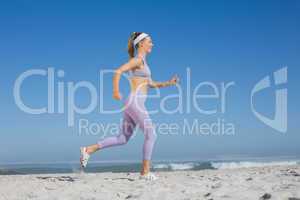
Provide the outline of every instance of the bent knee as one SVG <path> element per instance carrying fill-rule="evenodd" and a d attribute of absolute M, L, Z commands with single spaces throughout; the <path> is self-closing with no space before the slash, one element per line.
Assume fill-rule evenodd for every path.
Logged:
<path fill-rule="evenodd" d="M 123 145 L 127 143 L 128 141 L 128 139 L 123 135 L 122 135 L 118 137 L 118 144 Z"/>

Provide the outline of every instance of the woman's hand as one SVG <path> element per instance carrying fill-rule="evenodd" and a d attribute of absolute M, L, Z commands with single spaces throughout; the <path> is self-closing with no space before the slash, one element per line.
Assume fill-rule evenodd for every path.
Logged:
<path fill-rule="evenodd" d="M 122 95 L 117 91 L 114 91 L 113 94 L 113 98 L 116 100 L 121 100 L 122 99 Z"/>
<path fill-rule="evenodd" d="M 176 75 L 174 75 L 170 81 L 171 84 L 174 85 L 178 83 L 179 83 L 179 77 Z"/>

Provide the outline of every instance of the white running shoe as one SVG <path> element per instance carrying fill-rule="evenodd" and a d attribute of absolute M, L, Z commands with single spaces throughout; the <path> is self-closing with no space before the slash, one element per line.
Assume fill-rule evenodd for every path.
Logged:
<path fill-rule="evenodd" d="M 90 153 L 89 155 L 86 150 L 88 149 L 85 147 L 81 147 L 80 150 L 81 155 L 80 158 L 80 162 L 82 167 L 85 168 L 87 164 L 90 157 Z"/>
<path fill-rule="evenodd" d="M 140 179 L 142 180 L 153 181 L 157 180 L 159 178 L 157 176 L 150 172 L 149 173 L 142 175 L 140 175 Z"/>

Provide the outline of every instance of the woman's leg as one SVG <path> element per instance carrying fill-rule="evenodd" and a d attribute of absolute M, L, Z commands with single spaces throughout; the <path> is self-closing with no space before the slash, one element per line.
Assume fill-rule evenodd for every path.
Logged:
<path fill-rule="evenodd" d="M 152 155 L 153 148 L 157 137 L 154 126 L 150 117 L 147 111 L 144 106 L 140 106 L 133 109 L 132 108 L 130 114 L 136 125 L 137 125 L 141 128 L 145 135 L 145 137 L 143 147 L 143 161 L 141 173 L 142 175 L 148 173 L 150 170 L 150 162 Z"/>
<path fill-rule="evenodd" d="M 152 155 L 154 145 L 157 137 L 154 126 L 153 127 L 152 120 L 148 117 L 145 118 L 144 126 L 142 126 L 142 129 L 145 135 L 144 143 L 143 148 L 143 166 L 141 172 L 142 175 L 147 174 L 149 171 L 150 173 L 150 163 Z"/>
<path fill-rule="evenodd" d="M 121 130 L 120 134 L 118 136 L 108 137 L 100 141 L 93 145 L 88 146 L 86 151 L 90 154 L 93 153 L 98 150 L 101 149 L 113 146 L 121 145 L 126 144 L 132 135 L 136 126 L 135 122 L 134 122 L 128 114 L 127 112 L 124 112 L 124 115 Z"/>

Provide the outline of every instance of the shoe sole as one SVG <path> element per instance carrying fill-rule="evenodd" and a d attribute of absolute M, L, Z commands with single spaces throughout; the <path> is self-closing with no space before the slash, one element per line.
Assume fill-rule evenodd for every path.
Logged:
<path fill-rule="evenodd" d="M 87 167 L 83 165 L 82 158 L 83 160 L 84 147 L 81 147 L 80 150 L 80 164 L 82 168 L 83 168 Z"/>

